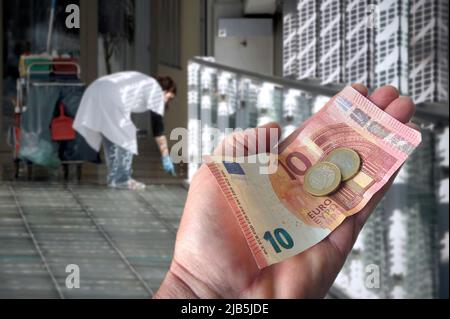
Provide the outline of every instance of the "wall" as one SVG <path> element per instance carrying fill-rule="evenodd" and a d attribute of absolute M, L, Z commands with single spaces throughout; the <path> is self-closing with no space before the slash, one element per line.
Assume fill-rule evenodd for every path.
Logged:
<path fill-rule="evenodd" d="M 153 73 L 152 66 L 151 41 L 152 27 L 149 17 L 151 16 L 151 1 L 145 0 L 135 0 L 135 25 L 137 26 L 135 30 L 134 55 L 134 65 L 131 69 L 137 70 L 146 74 L 150 75 Z M 137 128 L 148 133 L 151 127 L 149 114 L 146 113 L 142 114 L 137 114 L 133 115 L 133 120 Z M 151 134 L 147 134 L 147 138 L 153 138 Z"/>
<path fill-rule="evenodd" d="M 283 77 L 283 39 L 284 41 L 283 34 L 283 16 L 281 12 L 277 12 L 274 16 L 274 71 L 274 75 L 278 77 Z"/>
<path fill-rule="evenodd" d="M 181 68 L 178 69 L 159 64 L 157 67 L 157 74 L 171 76 L 176 82 L 178 86 L 178 96 L 171 104 L 165 118 L 166 132 L 169 135 L 174 128 L 181 127 L 187 127 L 188 109 L 187 96 L 188 92 L 187 83 L 187 72 L 188 60 L 193 57 L 198 56 L 202 54 L 201 49 L 200 18 L 202 9 L 200 0 L 181 0 Z M 152 6 L 152 16 L 155 22 L 158 18 L 158 9 Z M 151 51 L 156 54 L 157 48 L 153 48 Z M 164 45 L 162 41 L 160 45 Z"/>
<path fill-rule="evenodd" d="M 221 20 L 219 23 L 221 30 L 226 30 L 226 37 L 217 36 L 215 46 L 215 56 L 216 60 L 219 64 L 228 65 L 233 67 L 271 76 L 274 74 L 274 50 L 273 19 L 245 19 Z"/>
<path fill-rule="evenodd" d="M 135 6 L 136 26 L 140 26 L 135 29 L 135 68 L 147 74 L 151 74 L 152 70 L 151 66 L 152 60 L 151 52 L 150 51 L 152 28 L 149 17 L 151 14 L 151 2 L 147 0 L 135 0 Z"/>
<path fill-rule="evenodd" d="M 97 44 L 98 22 L 98 0 L 80 0 L 81 20 L 80 38 L 81 44 L 81 56 L 82 78 L 88 85 L 95 80 L 96 80 L 98 67 L 97 66 L 98 42 Z"/>
<path fill-rule="evenodd" d="M 213 0 L 213 7 L 212 12 L 213 16 L 212 27 L 212 38 L 210 38 L 211 42 L 215 40 L 218 32 L 218 20 L 221 18 L 239 18 L 244 17 L 244 6 L 242 0 Z"/>
<path fill-rule="evenodd" d="M 208 56 L 215 56 L 214 48 L 217 34 L 218 18 L 240 18 L 244 17 L 244 5 L 242 0 L 207 0 L 208 4 Z M 273 18 L 274 22 L 274 76 L 283 76 L 283 17 L 281 12 L 277 12 L 274 16 L 247 16 L 250 18 L 254 17 Z"/>

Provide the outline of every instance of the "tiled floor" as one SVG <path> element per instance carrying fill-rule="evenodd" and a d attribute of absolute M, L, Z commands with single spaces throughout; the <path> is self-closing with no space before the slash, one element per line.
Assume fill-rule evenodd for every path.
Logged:
<path fill-rule="evenodd" d="M 187 193 L 183 186 L 173 185 L 150 186 L 147 191 L 140 193 L 110 190 L 97 185 L 69 185 L 42 183 L 17 183 L 7 182 L 0 185 L 0 298 L 150 298 L 158 288 L 168 269 L 171 260 L 176 233 Z M 72 264 L 78 265 L 80 269 L 81 288 L 70 290 L 66 288 L 66 267 Z"/>
<path fill-rule="evenodd" d="M 73 298 L 94 299 L 119 298 L 124 299 L 149 298 L 157 291 L 170 265 L 176 234 L 187 195 L 187 190 L 179 184 L 183 181 L 183 167 L 177 169 L 181 176 L 177 179 L 169 178 L 162 170 L 158 153 L 152 143 L 141 143 L 141 155 L 135 159 L 134 167 L 136 179 L 150 185 L 146 191 L 141 193 L 111 190 L 104 187 L 106 167 L 89 164 L 84 166 L 82 184 L 75 183 L 73 170 L 70 177 L 72 184 L 64 185 L 60 169 L 53 172 L 37 166 L 33 171 L 33 182 L 26 182 L 27 170 L 22 166 L 20 181 L 13 182 L 13 167 L 9 151 L 0 151 L 0 299 L 33 298 Z M 72 263 L 80 267 L 80 289 L 66 289 L 66 267 Z M 328 298 L 341 298 L 338 292 L 332 292 Z"/>

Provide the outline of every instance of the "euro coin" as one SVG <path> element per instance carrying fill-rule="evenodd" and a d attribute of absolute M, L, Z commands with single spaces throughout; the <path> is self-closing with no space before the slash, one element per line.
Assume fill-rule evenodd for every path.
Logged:
<path fill-rule="evenodd" d="M 345 182 L 350 180 L 356 176 L 360 172 L 361 166 L 361 159 L 358 153 L 352 149 L 344 148 L 339 148 L 330 153 L 325 159 L 326 163 L 327 162 L 333 163 L 340 168 L 342 175 L 342 180 Z"/>
<path fill-rule="evenodd" d="M 304 190 L 310 194 L 316 197 L 321 197 L 329 195 L 337 191 L 340 186 L 342 182 L 342 175 L 340 169 L 335 164 L 326 162 L 321 162 L 308 170 L 305 176 L 304 186 Z"/>

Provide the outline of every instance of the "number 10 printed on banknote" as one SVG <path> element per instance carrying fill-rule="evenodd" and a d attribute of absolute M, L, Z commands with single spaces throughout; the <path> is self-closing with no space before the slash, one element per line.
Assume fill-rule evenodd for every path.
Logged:
<path fill-rule="evenodd" d="M 421 142 L 421 133 L 403 124 L 384 112 L 352 88 L 348 87 L 329 102 L 322 110 L 307 121 L 289 137 L 278 145 L 276 157 L 277 168 L 269 174 L 261 174 L 261 166 L 270 164 L 262 164 L 248 158 L 240 160 L 214 156 L 206 159 L 207 165 L 217 180 L 239 223 L 259 267 L 263 268 L 281 262 L 314 246 L 326 238 L 347 218 L 362 211 L 376 193 L 384 187 Z M 355 150 L 361 159 L 361 167 L 359 173 L 351 179 L 342 183 L 341 187 L 333 193 L 323 197 L 314 196 L 304 190 L 305 176 L 310 168 L 323 161 L 334 151 L 341 148 Z"/>

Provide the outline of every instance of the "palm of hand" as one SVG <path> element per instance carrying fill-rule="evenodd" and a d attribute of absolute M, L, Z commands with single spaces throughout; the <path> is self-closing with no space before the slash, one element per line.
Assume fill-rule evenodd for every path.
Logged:
<path fill-rule="evenodd" d="M 190 275 L 199 280 L 205 285 L 201 290 L 195 293 L 199 295 L 205 293 L 209 296 L 232 298 L 250 297 L 255 298 L 266 298 L 298 296 L 307 296 L 307 282 L 316 273 L 312 261 L 320 263 L 317 258 L 324 259 L 325 263 L 333 261 L 337 256 L 332 246 L 325 241 L 303 254 L 297 256 L 285 262 L 260 271 L 257 266 L 240 228 L 231 210 L 216 181 L 206 167 L 202 167 L 192 185 L 191 193 L 178 237 L 178 244 L 175 259 L 180 272 L 188 271 Z"/>

